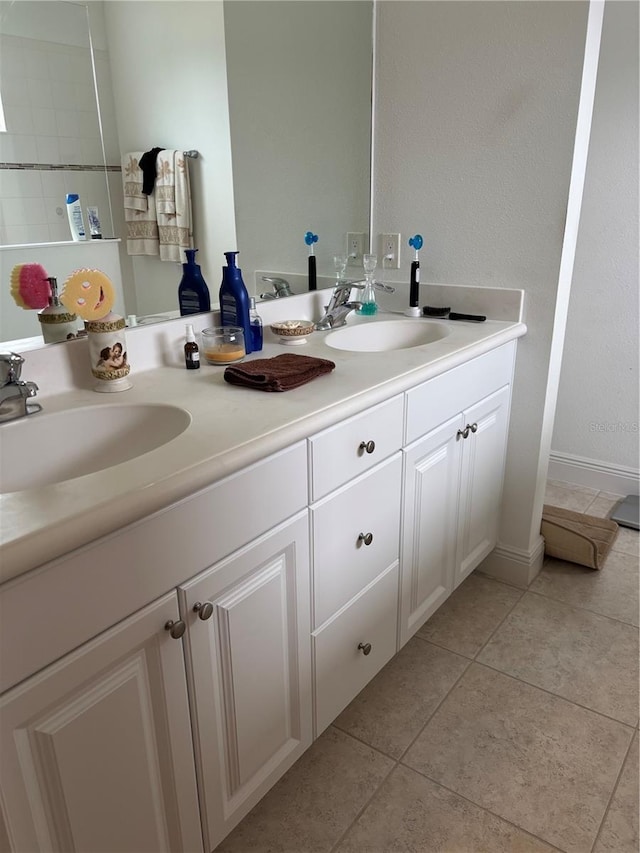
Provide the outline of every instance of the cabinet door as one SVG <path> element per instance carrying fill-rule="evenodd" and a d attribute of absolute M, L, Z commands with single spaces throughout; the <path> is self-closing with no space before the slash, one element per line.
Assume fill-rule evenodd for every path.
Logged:
<path fill-rule="evenodd" d="M 426 435 L 405 451 L 403 522 L 401 563 L 402 569 L 399 644 L 403 646 L 425 621 L 452 592 L 455 568 L 459 480 L 461 453 L 457 433 L 462 425 L 462 416 L 458 415 Z"/>
<path fill-rule="evenodd" d="M 463 459 L 462 464 L 460 513 L 455 587 L 494 549 L 497 540 L 504 471 L 509 411 L 510 387 L 506 386 L 464 412 L 464 424 L 470 427 L 468 437 L 461 442 Z"/>
<path fill-rule="evenodd" d="M 179 620 L 176 593 L 169 594 L 5 694 L 0 703 L 0 730 L 1 744 L 0 783 L 10 849 L 17 851 L 64 851 L 118 853 L 203 851 L 183 656 L 182 641 L 173 639 L 164 627 L 167 620 Z"/>
<path fill-rule="evenodd" d="M 281 526 L 210 569 L 180 589 L 181 607 L 189 624 L 188 641 L 190 652 L 188 675 L 193 698 L 197 768 L 201 783 L 206 850 L 212 850 L 306 749 L 311 742 L 310 617 L 307 511 L 292 521 Z M 194 612 L 194 605 L 212 604 Z"/>

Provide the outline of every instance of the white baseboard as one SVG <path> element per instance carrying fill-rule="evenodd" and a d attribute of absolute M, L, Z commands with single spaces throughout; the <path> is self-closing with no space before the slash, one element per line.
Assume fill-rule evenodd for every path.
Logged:
<path fill-rule="evenodd" d="M 498 544 L 479 566 L 478 571 L 491 577 L 504 581 L 520 588 L 527 588 L 541 570 L 544 558 L 544 538 L 540 536 L 538 542 L 530 552 L 509 546 Z"/>
<path fill-rule="evenodd" d="M 631 468 L 572 455 L 551 451 L 547 478 L 584 486 L 620 495 L 639 494 L 639 484 L 640 472 Z"/>

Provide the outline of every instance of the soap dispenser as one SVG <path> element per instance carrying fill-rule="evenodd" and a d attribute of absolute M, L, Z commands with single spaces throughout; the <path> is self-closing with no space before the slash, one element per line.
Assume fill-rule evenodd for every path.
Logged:
<path fill-rule="evenodd" d="M 251 335 L 250 314 L 250 300 L 242 278 L 241 270 L 236 266 L 236 256 L 238 252 L 224 252 L 228 265 L 222 269 L 223 275 L 219 295 L 221 318 L 221 325 L 239 327 L 243 329 L 245 342 L 245 348 L 247 355 L 253 351 Z"/>
<path fill-rule="evenodd" d="M 200 266 L 195 261 L 196 249 L 186 249 L 185 253 L 187 260 L 183 265 L 183 274 L 178 291 L 179 307 L 181 316 L 210 311 L 210 296 L 208 288 L 202 275 Z"/>
<path fill-rule="evenodd" d="M 60 301 L 58 292 L 57 281 L 56 277 L 46 277 L 50 287 L 49 305 L 37 314 L 41 326 L 44 343 L 53 343 L 67 340 L 76 336 L 77 328 L 77 315 L 68 311 Z"/>

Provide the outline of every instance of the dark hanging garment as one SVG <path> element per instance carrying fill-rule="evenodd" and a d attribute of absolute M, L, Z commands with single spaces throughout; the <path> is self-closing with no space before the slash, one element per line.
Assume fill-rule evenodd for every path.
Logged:
<path fill-rule="evenodd" d="M 149 151 L 145 152 L 140 159 L 139 164 L 143 174 L 143 179 L 142 194 L 149 195 L 153 192 L 157 175 L 156 162 L 158 153 L 165 149 L 162 147 L 154 147 Z"/>

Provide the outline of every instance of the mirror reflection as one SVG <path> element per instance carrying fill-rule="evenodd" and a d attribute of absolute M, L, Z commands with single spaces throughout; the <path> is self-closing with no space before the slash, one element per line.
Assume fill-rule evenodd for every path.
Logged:
<path fill-rule="evenodd" d="M 237 248 L 247 288 L 254 293 L 256 270 L 305 274 L 307 251 L 303 237 L 308 229 L 320 235 L 316 248 L 319 275 L 334 275 L 333 256 L 346 250 L 346 232 L 368 232 L 369 209 L 372 3 L 352 0 L 259 0 L 246 2 L 114 0 L 81 4 L 48 2 L 0 3 L 1 90 L 8 130 L 0 135 L 2 213 L 0 261 L 3 282 L 1 339 L 6 340 L 40 333 L 35 315 L 17 308 L 8 295 L 10 272 L 15 263 L 39 262 L 61 281 L 78 266 L 99 267 L 115 280 L 120 313 L 153 319 L 177 314 L 177 288 L 183 271 L 177 262 L 127 254 L 121 167 L 125 154 L 154 148 L 197 149 L 199 157 L 189 161 L 194 245 L 214 302 L 217 298 L 224 252 Z M 65 202 L 66 192 L 78 192 L 83 208 L 99 207 L 103 240 L 71 245 Z M 47 69 L 48 81 L 30 82 L 24 67 Z M 17 6 L 32 10 L 19 25 L 7 23 Z M 63 14 L 77 23 L 53 27 Z M 59 31 L 76 34 L 72 45 L 64 42 Z M 49 69 L 57 68 L 64 79 L 54 80 Z M 121 242 L 104 239 L 113 233 Z M 84 50 L 84 64 L 75 51 Z M 84 20 L 84 45 L 79 21 Z M 32 26 L 40 18 L 42 31 Z"/>

